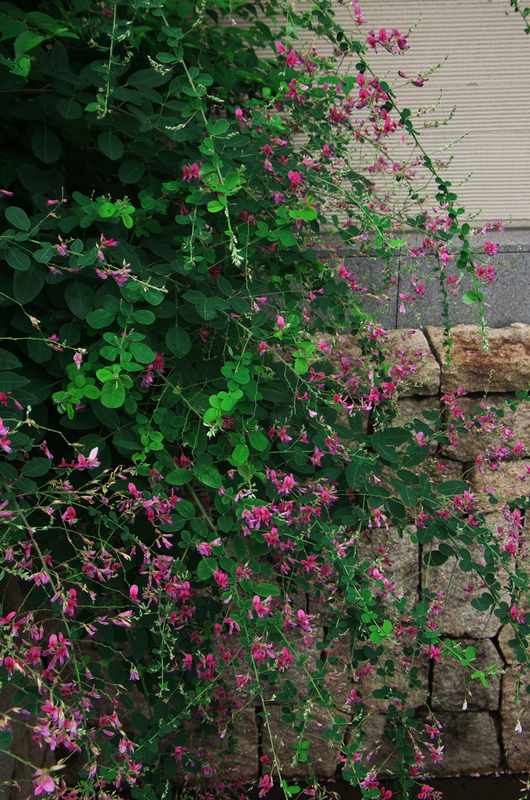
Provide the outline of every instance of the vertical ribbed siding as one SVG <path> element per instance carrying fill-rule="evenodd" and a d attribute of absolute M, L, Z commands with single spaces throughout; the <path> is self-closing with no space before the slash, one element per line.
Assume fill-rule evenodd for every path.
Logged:
<path fill-rule="evenodd" d="M 361 30 L 365 36 L 370 29 L 396 28 L 402 33 L 416 25 L 410 37 L 410 50 L 395 56 L 381 49 L 370 58 L 373 67 L 391 83 L 396 82 L 395 90 L 401 106 L 412 109 L 437 107 L 416 122 L 422 143 L 430 153 L 451 162 L 445 175 L 451 180 L 465 209 L 482 221 L 502 219 L 530 224 L 530 37 L 524 35 L 522 19 L 509 8 L 508 0 L 400 0 L 359 0 L 365 20 Z M 403 86 L 397 73 L 400 69 L 413 77 L 419 72 L 424 73 L 441 62 L 441 66 L 431 74 L 423 87 Z M 346 0 L 342 6 L 337 1 L 333 6 L 338 19 L 346 29 L 356 30 L 350 20 L 351 4 Z M 457 109 L 448 125 L 427 127 L 437 120 L 441 122 L 451 114 L 454 105 Z M 318 43 L 319 54 L 324 55 L 331 45 Z M 345 67 L 354 70 L 355 57 L 345 61 Z M 307 7 L 307 1 L 295 5 Z"/>

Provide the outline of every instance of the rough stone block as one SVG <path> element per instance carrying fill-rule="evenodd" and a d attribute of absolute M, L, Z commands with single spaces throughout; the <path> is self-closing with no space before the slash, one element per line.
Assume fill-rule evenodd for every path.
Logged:
<path fill-rule="evenodd" d="M 388 330 L 386 343 L 381 343 L 381 348 L 386 354 L 386 360 L 390 367 L 399 365 L 403 358 L 420 367 L 400 384 L 399 393 L 401 397 L 416 395 L 436 395 L 440 387 L 440 367 L 430 348 L 426 338 L 420 330 Z M 365 363 L 356 337 L 346 334 L 339 337 L 341 345 L 340 349 L 344 355 L 351 358 L 353 362 Z M 332 364 L 340 364 L 337 354 L 330 351 L 328 357 Z M 322 338 L 326 341 L 331 342 L 333 338 L 325 334 Z M 389 375 L 390 380 L 395 376 Z"/>
<path fill-rule="evenodd" d="M 280 674 L 277 686 L 263 686 L 263 699 L 272 701 L 279 692 L 285 680 L 289 680 L 294 685 L 298 692 L 297 702 L 304 701 L 307 697 L 308 685 L 312 674 L 315 670 L 315 666 L 321 655 L 321 651 L 316 648 L 317 643 L 323 641 L 324 635 L 323 629 L 314 627 L 312 635 L 308 636 L 302 629 L 289 630 L 284 632 L 285 641 L 274 645 L 275 652 L 280 652 L 284 646 L 294 658 L 286 671 Z M 256 698 L 255 703 L 260 704 L 260 698 Z"/>
<path fill-rule="evenodd" d="M 325 709 L 314 706 L 310 709 L 304 730 L 299 734 L 294 729 L 302 720 L 288 718 L 288 711 L 279 706 L 267 704 L 266 709 L 259 714 L 261 730 L 263 755 L 269 759 L 275 771 L 276 759 L 285 778 L 303 777 L 309 774 L 308 763 L 297 759 L 296 745 L 309 741 L 308 755 L 314 775 L 321 778 L 335 778 L 341 750 L 351 717 L 331 709 Z M 333 728 L 337 738 L 333 740 L 324 737 L 324 730 Z"/>
<path fill-rule="evenodd" d="M 456 448 L 451 451 L 446 449 L 446 455 L 464 463 L 474 461 L 479 454 L 483 455 L 489 452 L 493 453 L 499 445 L 513 445 L 518 441 L 522 442 L 526 452 L 530 454 L 530 404 L 521 402 L 515 410 L 506 409 L 502 418 L 496 417 L 496 429 L 490 434 L 475 435 L 471 434 L 461 434 Z M 489 409 L 502 408 L 506 397 L 513 400 L 513 396 L 496 394 L 488 394 L 487 398 L 480 397 L 461 397 L 457 403 L 466 416 L 475 415 L 475 407 L 480 407 L 485 414 Z M 514 434 L 507 438 L 501 438 L 502 428 L 507 428 Z"/>
<path fill-rule="evenodd" d="M 477 640 L 465 639 L 458 642 L 464 648 L 471 646 L 476 647 L 476 657 L 469 668 L 464 667 L 458 662 L 449 657 L 445 658 L 443 662 L 434 664 L 433 678 L 432 707 L 435 711 L 462 711 L 465 702 L 469 711 L 488 710 L 497 710 L 499 706 L 500 688 L 499 679 L 504 663 L 495 646 L 489 639 Z M 493 665 L 497 666 L 499 677 L 492 676 L 487 678 L 489 685 L 486 689 L 478 678 L 472 681 L 471 676 L 475 670 L 484 671 Z"/>
<path fill-rule="evenodd" d="M 508 768 L 514 771 L 526 771 L 530 769 L 530 711 L 524 687 L 528 681 L 523 677 L 520 690 L 518 686 L 518 674 L 510 666 L 503 677 L 501 714 L 502 734 Z"/>
<path fill-rule="evenodd" d="M 417 398 L 413 399 L 406 397 L 397 401 L 397 415 L 392 424 L 395 426 L 403 426 L 408 423 L 412 422 L 416 418 L 424 422 L 426 422 L 422 415 L 422 411 L 434 411 L 439 412 L 441 408 L 439 398 L 432 396 L 424 398 Z"/>
<path fill-rule="evenodd" d="M 359 752 L 363 752 L 363 759 L 367 764 L 372 766 L 378 774 L 392 774 L 394 770 L 393 766 L 397 753 L 392 743 L 385 734 L 388 729 L 388 721 L 385 715 L 380 713 L 371 713 L 363 720 L 362 727 L 363 731 L 362 736 L 356 722 L 352 723 L 349 734 L 349 742 L 359 739 Z M 347 770 L 347 763 L 343 766 Z"/>
<path fill-rule="evenodd" d="M 501 754 L 498 735 L 494 720 L 490 713 L 486 711 L 463 711 L 452 713 L 441 712 L 436 716 L 442 726 L 442 740 L 444 747 L 444 760 L 440 763 L 431 765 L 428 758 L 425 763 L 425 770 L 437 775 L 476 774 L 486 773 L 498 770 L 501 765 Z"/>
<path fill-rule="evenodd" d="M 492 613 L 480 611 L 474 608 L 470 604 L 471 599 L 482 594 L 483 590 L 473 573 L 460 571 L 457 558 L 449 558 L 445 563 L 438 567 L 423 568 L 422 577 L 423 589 L 428 589 L 436 594 L 440 594 L 439 604 L 443 606 L 443 612 L 435 618 L 442 634 L 458 638 L 469 636 L 477 639 L 490 638 L 496 635 L 500 627 L 500 622 Z M 479 547 L 470 548 L 473 559 L 478 563 L 483 560 Z"/>
<path fill-rule="evenodd" d="M 509 642 L 514 639 L 514 631 L 511 625 L 504 625 L 498 633 L 497 642 L 502 655 L 507 665 L 511 665 L 516 661 L 513 649 L 510 645 Z"/>
<path fill-rule="evenodd" d="M 416 364 L 420 364 L 418 371 L 410 375 L 400 389 L 399 396 L 404 397 L 414 395 L 436 395 L 440 388 L 440 366 L 436 358 L 433 354 L 426 338 L 421 330 L 405 330 L 401 329 L 388 331 L 388 349 L 398 364 L 400 355 Z"/>
<path fill-rule="evenodd" d="M 255 780 L 258 776 L 259 770 L 259 754 L 258 747 L 259 737 L 256 711 L 253 707 L 234 711 L 232 719 L 234 726 L 233 738 L 229 733 L 221 739 L 218 735 L 206 734 L 204 726 L 200 724 L 196 725 L 190 724 L 187 745 L 192 752 L 198 752 L 209 761 L 216 763 L 219 772 L 227 782 L 243 778 L 249 781 Z M 191 776 L 191 783 L 198 783 L 203 778 L 200 774 Z"/>
<path fill-rule="evenodd" d="M 400 653 L 401 648 L 397 647 L 385 654 L 385 660 L 394 660 L 396 667 L 392 675 L 380 675 L 377 668 L 367 675 L 360 678 L 354 685 L 358 693 L 362 695 L 365 705 L 369 710 L 385 714 L 389 706 L 393 704 L 393 695 L 389 698 L 374 697 L 373 692 L 385 686 L 398 692 L 407 692 L 407 700 L 398 697 L 398 701 L 409 707 L 416 708 L 427 704 L 429 693 L 429 658 L 425 655 L 413 663 Z M 421 682 L 421 687 L 410 686 L 411 670 L 414 666 L 417 671 L 416 676 Z"/>
<path fill-rule="evenodd" d="M 443 346 L 443 329 L 431 327 L 427 328 L 428 337 L 434 354 L 442 366 L 441 385 L 441 392 L 454 392 L 459 387 L 470 392 L 511 392 L 526 389 L 530 381 L 530 326 L 520 323 L 514 323 L 506 327 L 489 330 L 487 336 L 489 349 L 485 352 L 480 338 L 478 325 L 456 325 L 451 330 L 451 337 L 453 344 L 450 363 L 446 363 L 446 352 Z"/>
<path fill-rule="evenodd" d="M 484 513 L 491 512 L 507 501 L 513 500 L 529 491 L 530 477 L 530 459 L 523 459 L 515 461 L 501 462 L 495 472 L 486 469 L 482 473 L 476 465 L 467 473 L 466 477 L 472 489 L 476 494 L 477 508 Z M 498 499 L 498 505 L 492 505 L 487 497 L 490 492 Z"/>

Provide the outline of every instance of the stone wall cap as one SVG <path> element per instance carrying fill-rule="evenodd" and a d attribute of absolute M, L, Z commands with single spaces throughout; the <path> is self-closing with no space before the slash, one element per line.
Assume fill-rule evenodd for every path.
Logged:
<path fill-rule="evenodd" d="M 489 350 L 484 349 L 478 325 L 456 325 L 450 329 L 450 337 L 453 343 L 451 351 L 450 363 L 446 362 L 447 351 L 444 345 L 444 329 L 436 327 L 428 327 L 426 331 L 433 352 L 441 366 L 441 392 L 452 392 L 459 388 L 467 392 L 512 392 L 528 388 L 530 381 L 530 325 L 523 323 L 513 323 L 507 327 L 488 330 L 486 336 Z"/>

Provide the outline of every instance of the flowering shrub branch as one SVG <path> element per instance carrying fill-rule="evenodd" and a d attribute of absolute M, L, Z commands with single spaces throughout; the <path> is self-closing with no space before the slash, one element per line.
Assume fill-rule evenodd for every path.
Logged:
<path fill-rule="evenodd" d="M 411 110 L 398 108 L 391 83 L 377 78 L 377 50 L 399 52 L 414 44 L 406 31 L 367 31 L 360 6 L 352 8 L 353 35 L 337 26 L 329 2 L 318 0 L 311 14 L 238 3 L 99 3 L 60 0 L 54 7 L 60 21 L 4 3 L 3 20 L 15 28 L 14 53 L 1 55 L 0 91 L 10 92 L 8 162 L 1 199 L 8 226 L 0 236 L 5 275 L 0 300 L 3 347 L 0 351 L 2 574 L 0 685 L 17 688 L 13 706 L 0 717 L 0 751 L 9 752 L 13 727 L 22 722 L 53 765 L 32 770 L 32 794 L 72 800 L 100 796 L 164 797 L 176 786 L 199 797 L 242 792 L 251 775 L 227 767 L 240 721 L 256 706 L 264 745 L 260 761 L 259 797 L 277 783 L 289 797 L 302 789 L 285 778 L 275 739 L 275 713 L 294 730 L 295 761 L 309 772 L 304 794 L 316 795 L 315 757 L 308 732 L 318 719 L 344 777 L 361 787 L 365 797 L 389 797 L 373 767 L 367 680 L 380 673 L 393 751 L 385 763 L 404 798 L 419 779 L 422 798 L 436 797 L 421 772 L 444 754 L 440 727 L 432 712 L 422 726 L 407 698 L 421 682 L 420 664 L 450 657 L 469 667 L 475 654 L 442 637 L 437 622 L 444 600 L 426 582 L 420 598 L 407 597 L 388 573 L 390 536 L 421 542 L 429 575 L 454 554 L 477 575 L 483 594 L 470 591 L 470 603 L 512 626 L 522 679 L 526 665 L 526 573 L 521 571 L 520 503 L 505 507 L 507 529 L 501 538 L 488 529 L 463 481 L 430 482 L 425 472 L 460 435 L 490 433 L 495 421 L 489 411 L 466 420 L 455 395 L 444 398 L 452 421 L 429 418 L 394 427 L 394 401 L 420 364 L 387 352 L 387 333 L 362 307 L 370 288 L 359 285 L 354 259 L 372 255 L 390 262 L 395 249 L 407 247 L 406 229 L 422 234 L 410 256 L 437 255 L 437 276 L 447 295 L 458 281 L 448 268 L 470 272 L 474 287 L 463 299 L 482 310 L 481 285 L 496 278 L 488 259 L 497 245 L 472 248 L 471 230 L 439 165 L 421 149 Z M 421 302 L 425 286 L 413 277 L 401 303 Z M 395 161 L 392 147 L 403 137 L 414 145 L 410 159 Z M 318 37 L 327 35 L 338 51 L 332 60 L 319 56 Z M 484 467 L 517 453 L 518 444 L 488 453 Z M 345 687 L 337 654 L 346 647 L 351 674 Z M 291 36 L 295 25 L 315 36 L 314 48 Z M 303 673 L 306 695 L 300 698 L 291 674 Z M 20 586 L 26 602 L 13 608 L 12 587 Z M 347 264 L 328 232 L 350 249 Z M 283 19 L 277 36 L 265 22 Z M 359 355 L 344 346 L 353 334 Z M 420 193 L 426 174 L 434 188 Z"/>

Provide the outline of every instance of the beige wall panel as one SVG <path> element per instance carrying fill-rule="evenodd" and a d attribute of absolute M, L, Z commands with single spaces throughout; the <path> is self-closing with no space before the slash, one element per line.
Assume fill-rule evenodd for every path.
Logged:
<path fill-rule="evenodd" d="M 410 36 L 410 49 L 396 56 L 380 48 L 377 54 L 370 53 L 370 64 L 393 85 L 400 104 L 413 110 L 435 108 L 417 121 L 422 143 L 428 151 L 445 161 L 452 159 L 447 174 L 466 209 L 482 221 L 501 219 L 530 226 L 530 36 L 524 36 L 522 19 L 510 9 L 508 0 L 427 0 L 359 0 L 365 20 L 360 32 L 366 36 L 369 30 L 395 27 L 401 32 L 414 28 Z M 422 88 L 404 84 L 396 73 L 401 69 L 413 78 L 419 72 L 424 74 L 441 63 Z M 333 6 L 339 21 L 354 34 L 356 28 L 351 20 L 352 5 L 346 0 L 343 5 L 335 2 Z M 449 124 L 433 128 L 428 126 L 449 116 L 454 105 L 456 110 Z M 345 60 L 345 69 L 355 72 L 355 56 Z M 318 53 L 330 52 L 330 45 L 318 43 Z M 310 3 L 295 2 L 298 9 Z"/>

